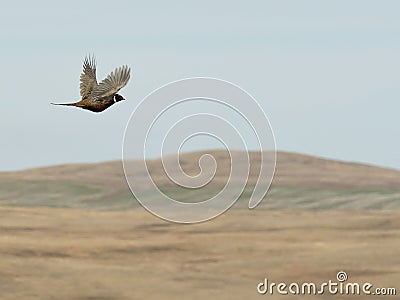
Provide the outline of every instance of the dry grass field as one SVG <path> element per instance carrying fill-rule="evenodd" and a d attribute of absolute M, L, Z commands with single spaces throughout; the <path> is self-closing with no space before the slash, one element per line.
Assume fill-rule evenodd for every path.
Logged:
<path fill-rule="evenodd" d="M 193 225 L 172 224 L 156 218 L 139 206 L 129 193 L 119 162 L 96 164 L 60 166 L 0 174 L 0 299 L 66 299 L 88 300 L 135 299 L 338 299 L 363 299 L 367 296 L 326 295 L 305 296 L 258 295 L 256 285 L 266 277 L 272 282 L 311 282 L 320 283 L 336 279 L 336 273 L 341 270 L 346 271 L 351 282 L 371 282 L 376 287 L 395 287 L 400 292 L 400 180 L 400 171 L 326 160 L 292 153 L 279 153 L 276 175 L 270 192 L 260 207 L 254 210 L 246 209 L 246 193 L 232 209 L 212 221 Z M 167 192 L 182 198 L 194 198 L 170 185 L 159 172 L 159 161 L 153 161 L 153 170 Z M 196 172 L 196 159 L 202 153 L 191 153 L 183 157 L 188 172 Z M 224 153 L 215 152 L 219 166 L 226 166 Z M 222 170 L 211 189 L 217 188 L 224 175 Z M 399 296 L 368 296 L 369 298 L 395 299 Z M 251 160 L 258 159 L 254 153 Z"/>
<path fill-rule="evenodd" d="M 142 210 L 109 212 L 40 208 L 17 208 L 1 207 L 0 212 L 0 299 L 88 299 L 259 299 L 263 298 L 282 299 L 296 299 L 301 296 L 259 295 L 256 290 L 256 285 L 266 277 L 275 282 L 322 282 L 336 279 L 336 273 L 344 269 L 352 282 L 371 282 L 376 287 L 399 287 L 400 263 L 398 252 L 400 245 L 400 212 L 362 212 L 354 213 L 331 211 L 300 211 L 232 210 L 212 221 L 195 225 L 178 225 L 165 222 Z M 350 297 L 325 295 L 311 297 L 317 299 L 327 298 L 346 299 Z"/>

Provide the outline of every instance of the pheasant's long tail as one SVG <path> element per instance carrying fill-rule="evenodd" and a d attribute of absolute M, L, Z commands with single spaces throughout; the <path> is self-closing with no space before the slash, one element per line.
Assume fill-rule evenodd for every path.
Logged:
<path fill-rule="evenodd" d="M 71 106 L 77 106 L 77 103 L 51 103 L 49 104 L 56 105 Z"/>

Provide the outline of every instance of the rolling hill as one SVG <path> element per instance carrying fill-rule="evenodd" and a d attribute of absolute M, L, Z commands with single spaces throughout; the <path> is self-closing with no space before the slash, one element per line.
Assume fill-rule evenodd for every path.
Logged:
<path fill-rule="evenodd" d="M 267 278 L 272 282 L 314 282 L 318 284 L 336 279 L 337 271 L 345 271 L 349 276 L 349 282 L 372 282 L 375 288 L 397 287 L 400 278 L 398 254 L 400 230 L 400 172 L 371 166 L 327 160 L 299 154 L 279 152 L 275 177 L 268 195 L 256 210 L 246 210 L 247 198 L 255 181 L 257 153 L 250 154 L 253 164 L 248 186 L 234 208 L 209 222 L 189 225 L 176 224 L 159 219 L 143 210 L 132 196 L 125 181 L 121 162 L 109 162 L 97 164 L 76 164 L 0 173 L 0 298 L 8 300 L 27 299 L 109 299 L 259 299 L 256 289 L 258 283 Z M 176 188 L 160 169 L 160 160 L 148 161 L 150 172 L 165 192 L 185 201 L 201 200 L 220 189 L 229 169 L 229 160 L 225 152 L 213 151 L 219 167 L 213 182 L 207 188 L 193 191 Z M 184 170 L 191 175 L 198 171 L 197 160 L 204 152 L 182 154 L 180 158 Z M 273 299 L 287 299 L 288 295 L 273 294 L 265 297 Z M 350 295 L 334 295 L 339 299 L 358 298 Z M 313 295 L 318 299 L 331 298 L 327 295 Z M 136 180 L 143 178 L 137 173 Z"/>
<path fill-rule="evenodd" d="M 354 163 L 343 162 L 288 152 L 278 152 L 276 170 L 271 188 L 260 208 L 277 209 L 400 209 L 400 171 Z M 109 162 L 85 164 L 73 164 L 31 169 L 14 172 L 0 172 L 0 204 L 18 206 L 41 206 L 98 209 L 125 209 L 138 207 L 138 203 L 134 200 L 125 179 L 121 160 Z M 148 161 L 148 167 L 153 179 L 165 193 L 180 201 L 201 201 L 218 192 L 226 181 L 230 168 L 230 160 L 227 152 L 216 150 L 185 153 L 179 157 L 183 170 L 191 176 L 199 172 L 198 160 L 205 152 L 213 155 L 217 162 L 217 171 L 213 181 L 202 190 L 190 190 L 178 187 L 168 178 L 163 170 L 160 159 Z M 251 192 L 257 178 L 260 153 L 251 152 L 249 156 L 251 161 L 250 176 L 245 190 L 241 198 L 246 198 Z M 239 200 L 235 207 L 245 207 L 246 202 Z M 144 176 L 139 173 L 134 176 L 138 181 Z"/>

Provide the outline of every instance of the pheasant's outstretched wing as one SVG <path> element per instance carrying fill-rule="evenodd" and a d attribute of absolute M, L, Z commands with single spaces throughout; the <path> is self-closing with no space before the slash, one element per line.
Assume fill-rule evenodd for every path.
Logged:
<path fill-rule="evenodd" d="M 96 63 L 94 57 L 87 56 L 84 61 L 83 67 L 83 71 L 80 77 L 80 94 L 82 98 L 86 98 L 90 95 L 93 90 L 97 85 L 96 74 Z"/>
<path fill-rule="evenodd" d="M 103 98 L 111 96 L 115 94 L 122 88 L 127 84 L 130 78 L 130 68 L 126 66 L 121 67 L 117 68 L 110 74 L 99 84 L 94 88 L 90 96 L 91 99 L 95 100 L 99 100 Z"/>

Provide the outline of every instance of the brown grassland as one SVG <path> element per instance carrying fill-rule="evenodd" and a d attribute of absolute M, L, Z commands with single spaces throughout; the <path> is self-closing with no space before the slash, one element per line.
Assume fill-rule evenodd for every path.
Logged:
<path fill-rule="evenodd" d="M 77 299 L 81 300 L 142 299 L 326 299 L 368 299 L 379 298 L 396 299 L 400 291 L 400 172 L 376 167 L 333 161 L 289 153 L 279 153 L 276 173 L 270 194 L 256 210 L 247 210 L 243 201 L 221 216 L 209 222 L 190 225 L 173 224 L 155 217 L 136 204 L 129 194 L 119 162 L 97 164 L 69 165 L 14 172 L 0 173 L 0 299 Z M 336 272 L 345 270 L 349 277 L 348 282 L 370 282 L 376 287 L 397 287 L 397 296 L 352 296 L 327 294 L 311 296 L 258 295 L 256 285 L 266 277 L 272 282 L 314 282 L 318 284 L 336 279 Z M 196 172 L 196 159 L 202 153 L 191 153 L 182 158 L 186 163 L 187 173 Z M 215 152 L 219 166 L 224 166 L 225 153 Z M 158 178 L 171 193 L 176 193 L 160 173 Z M 159 172 L 159 161 L 152 161 L 154 172 Z M 252 160 L 257 160 L 257 155 L 252 153 Z M 217 175 L 217 181 L 225 175 Z"/>

